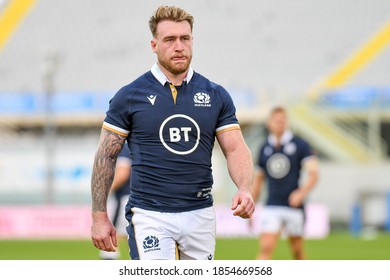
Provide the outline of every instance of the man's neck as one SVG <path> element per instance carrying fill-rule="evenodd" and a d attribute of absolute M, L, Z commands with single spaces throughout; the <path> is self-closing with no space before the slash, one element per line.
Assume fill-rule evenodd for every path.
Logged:
<path fill-rule="evenodd" d="M 292 139 L 293 135 L 291 131 L 287 129 L 284 133 L 280 135 L 270 134 L 268 139 L 272 146 L 273 145 L 275 146 L 278 145 L 280 146 L 285 144 L 288 142 Z"/>
<path fill-rule="evenodd" d="M 183 82 L 187 76 L 189 69 L 185 72 L 177 75 L 170 72 L 166 69 L 160 65 L 159 66 L 159 67 L 162 72 L 167 78 L 174 86 L 178 86 L 182 85 Z"/>

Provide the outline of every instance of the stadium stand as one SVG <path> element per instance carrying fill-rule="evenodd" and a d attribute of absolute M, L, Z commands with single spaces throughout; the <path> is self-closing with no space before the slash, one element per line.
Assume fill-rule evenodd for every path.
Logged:
<path fill-rule="evenodd" d="M 207 1 L 185 2 L 184 6 L 193 12 L 197 19 L 194 31 L 195 45 L 194 67 L 230 89 L 236 99 L 244 101 L 239 111 L 244 122 L 260 122 L 263 118 L 268 107 L 276 103 L 290 102 L 303 97 L 311 87 L 330 73 L 376 32 L 388 18 L 388 1 L 376 1 L 372 3 L 348 0 L 341 3 L 335 0 L 324 3 L 313 3 L 307 0 L 303 0 L 293 3 L 282 1 L 249 1 L 237 8 L 235 1 L 215 1 L 212 5 Z M 44 75 L 47 71 L 49 57 L 55 55 L 59 61 L 58 72 L 55 78 L 56 91 L 115 92 L 119 86 L 131 80 L 148 68 L 153 62 L 148 43 L 150 38 L 147 22 L 149 14 L 157 5 L 165 2 L 142 3 L 135 10 L 131 3 L 121 2 L 116 3 L 83 1 L 52 1 L 42 0 L 35 3 L 3 49 L 0 64 L 0 83 L 2 92 L 25 92 L 40 93 L 45 91 Z M 387 51 L 380 59 L 370 64 L 371 70 L 366 75 L 363 68 L 349 83 L 353 85 L 367 84 L 373 86 L 386 84 L 386 68 L 389 55 Z M 213 13 L 205 13 L 202 7 L 207 7 Z M 218 43 L 209 44 L 216 39 Z M 184 2 L 172 2 L 180 5 Z"/>

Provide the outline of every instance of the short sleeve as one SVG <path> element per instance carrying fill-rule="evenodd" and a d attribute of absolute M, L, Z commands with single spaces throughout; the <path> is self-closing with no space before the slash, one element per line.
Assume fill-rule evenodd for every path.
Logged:
<path fill-rule="evenodd" d="M 264 155 L 264 151 L 265 147 L 266 146 L 262 145 L 258 153 L 257 161 L 256 163 L 258 168 L 262 169 L 266 169 L 266 160 Z"/>
<path fill-rule="evenodd" d="M 131 122 L 131 92 L 124 87 L 118 91 L 110 101 L 108 111 L 106 112 L 106 116 L 104 120 L 103 127 L 118 134 L 123 136 L 127 136 L 130 132 L 132 123 Z"/>
<path fill-rule="evenodd" d="M 219 133 L 223 131 L 234 129 L 240 129 L 240 128 L 237 117 L 236 116 L 236 109 L 233 101 L 231 97 L 227 91 L 221 86 L 218 86 L 218 91 L 217 91 L 220 96 L 221 100 L 221 109 L 217 125 L 217 133 Z"/>
<path fill-rule="evenodd" d="M 302 139 L 301 147 L 301 151 L 300 156 L 301 154 L 301 160 L 302 160 L 308 157 L 315 155 L 315 153 L 313 149 L 311 147 L 309 143 L 303 140 Z"/>

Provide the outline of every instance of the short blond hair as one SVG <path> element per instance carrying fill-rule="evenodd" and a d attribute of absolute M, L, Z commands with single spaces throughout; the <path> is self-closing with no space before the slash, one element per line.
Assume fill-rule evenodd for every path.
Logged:
<path fill-rule="evenodd" d="M 287 115 L 287 111 L 285 107 L 281 106 L 277 106 L 273 107 L 270 113 L 271 116 L 277 113 L 283 113 Z"/>
<path fill-rule="evenodd" d="M 284 114 L 287 118 L 288 116 L 288 112 L 286 108 L 282 106 L 276 106 L 274 107 L 273 107 L 268 116 L 268 121 L 276 114 L 280 114 L 278 113 Z"/>
<path fill-rule="evenodd" d="M 188 21 L 190 25 L 192 32 L 194 20 L 193 16 L 184 10 L 178 7 L 174 6 L 160 6 L 153 14 L 150 18 L 149 23 L 149 27 L 151 32 L 154 37 L 156 37 L 157 26 L 159 22 L 165 20 L 176 21 L 174 22 Z"/>

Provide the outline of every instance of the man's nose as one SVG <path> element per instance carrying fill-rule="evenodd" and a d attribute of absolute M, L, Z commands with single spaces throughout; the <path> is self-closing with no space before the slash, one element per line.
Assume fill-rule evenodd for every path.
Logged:
<path fill-rule="evenodd" d="M 175 42 L 174 47 L 175 51 L 182 51 L 184 50 L 184 46 L 183 42 L 179 39 L 178 38 Z"/>

